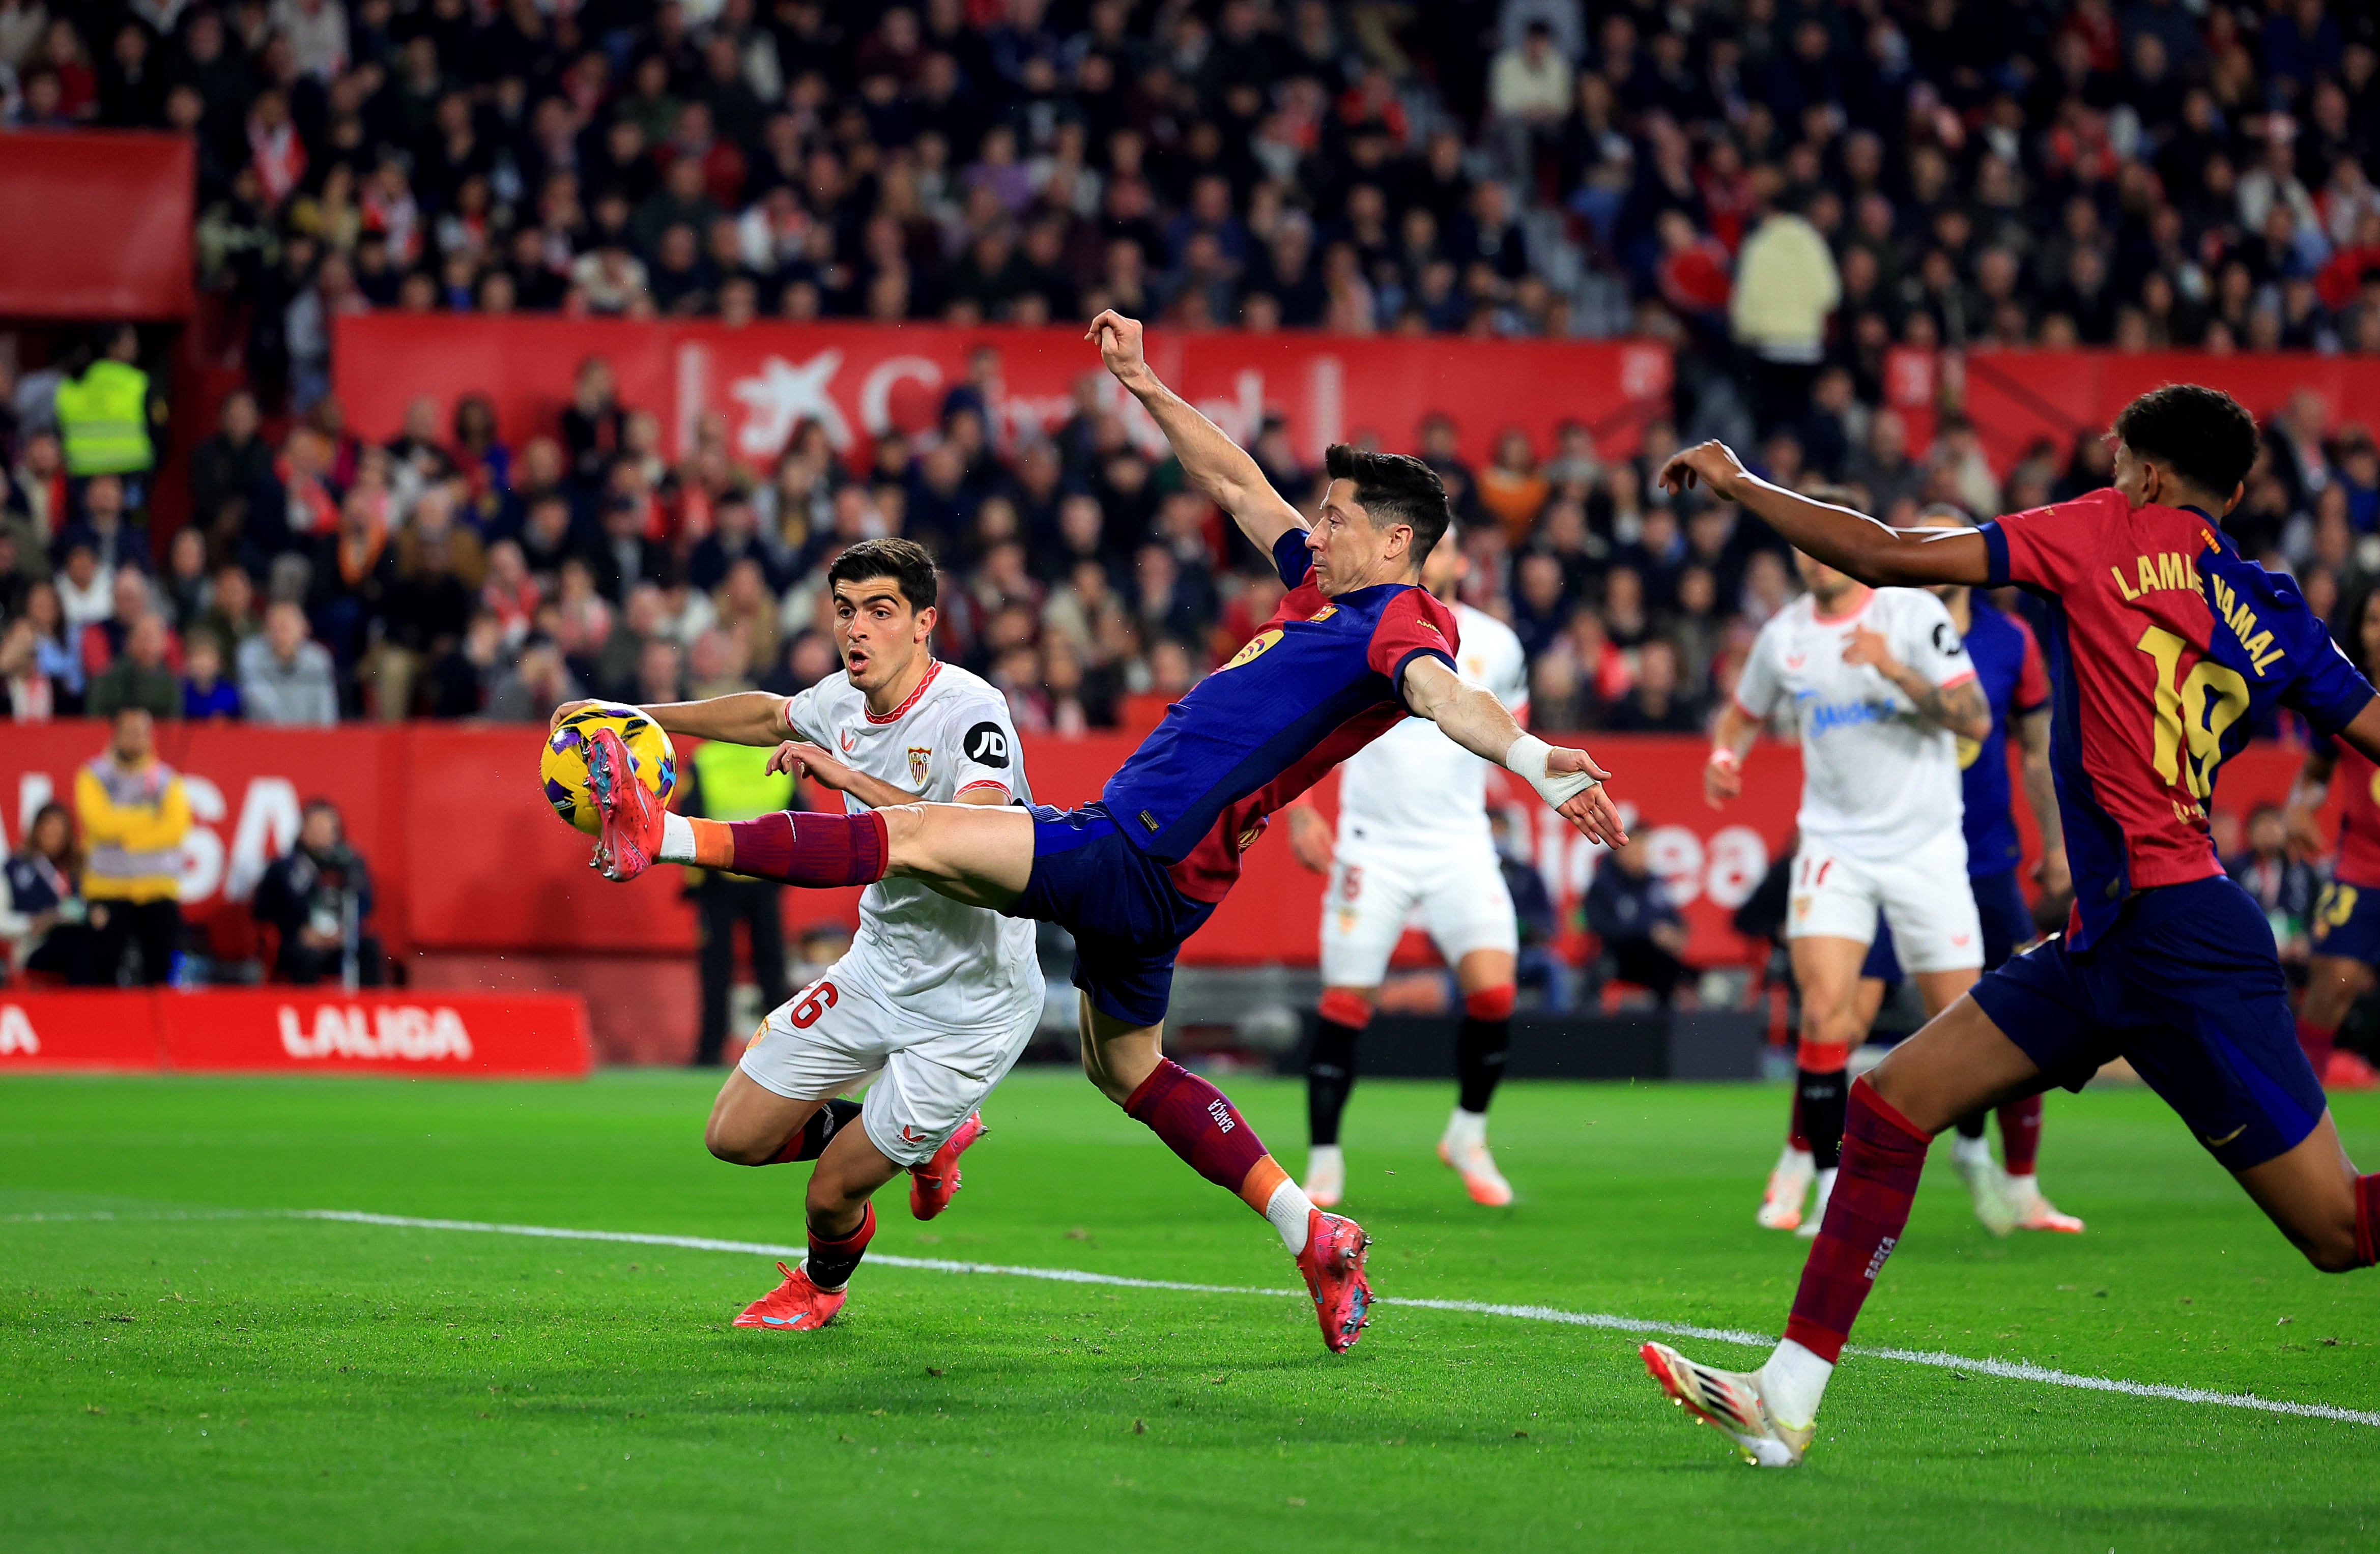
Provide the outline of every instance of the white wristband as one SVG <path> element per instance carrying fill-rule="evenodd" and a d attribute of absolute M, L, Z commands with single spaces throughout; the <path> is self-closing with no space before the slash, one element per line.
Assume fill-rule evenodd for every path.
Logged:
<path fill-rule="evenodd" d="M 1548 766 L 1552 747 L 1534 735 L 1524 734 L 1507 749 L 1502 762 L 1508 770 L 1528 781 L 1550 807 L 1558 807 L 1575 795 L 1598 785 L 1597 780 L 1582 772 L 1548 772 Z"/>

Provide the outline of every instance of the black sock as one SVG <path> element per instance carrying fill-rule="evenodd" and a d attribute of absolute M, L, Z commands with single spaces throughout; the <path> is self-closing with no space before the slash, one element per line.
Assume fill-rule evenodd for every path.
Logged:
<path fill-rule="evenodd" d="M 1817 1170 L 1835 1170 L 1840 1164 L 1847 1111 L 1848 1081 L 1847 1070 L 1814 1072 L 1805 1068 L 1798 1071 L 1797 1082 L 1801 1121 Z"/>
<path fill-rule="evenodd" d="M 808 1255 L 804 1266 L 813 1284 L 823 1290 L 837 1290 L 844 1286 L 862 1258 L 877 1224 L 871 1204 L 864 1206 L 861 1222 L 853 1232 L 837 1239 L 825 1236 L 813 1225 L 808 1225 Z"/>
<path fill-rule="evenodd" d="M 1511 1019 L 1488 1019 L 1466 1014 L 1459 1028 L 1456 1048 L 1460 1109 L 1478 1115 L 1486 1112 L 1504 1071 L 1511 1040 Z"/>
<path fill-rule="evenodd" d="M 860 1103 L 838 1097 L 830 1099 L 811 1116 L 803 1128 L 770 1163 L 786 1163 L 818 1159 L 836 1132 L 858 1117 L 863 1110 Z"/>
<path fill-rule="evenodd" d="M 1960 1136 L 1968 1139 L 1977 1139 L 1983 1136 L 1985 1129 L 1987 1111 L 1980 1109 L 1957 1120 L 1956 1128 Z"/>
<path fill-rule="evenodd" d="M 1319 1017 L 1307 1064 L 1309 1131 L 1309 1144 L 1317 1146 L 1336 1146 L 1339 1140 L 1340 1122 L 1355 1077 L 1355 1050 L 1359 1030 L 1327 1017 Z"/>

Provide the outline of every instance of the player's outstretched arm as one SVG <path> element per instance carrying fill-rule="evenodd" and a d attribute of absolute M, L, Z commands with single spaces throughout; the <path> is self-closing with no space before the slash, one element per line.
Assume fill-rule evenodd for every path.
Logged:
<path fill-rule="evenodd" d="M 1525 778 L 1561 816 L 1591 839 L 1615 847 L 1628 840 L 1603 781 L 1609 776 L 1582 750 L 1555 747 L 1525 733 L 1491 691 L 1463 680 L 1439 659 L 1417 655 L 1404 667 L 1402 687 L 1406 704 L 1415 715 L 1428 718 L 1459 745 Z"/>
<path fill-rule="evenodd" d="M 757 747 L 773 747 L 784 738 L 784 698 L 754 690 L 698 701 L 649 705 L 638 708 L 666 733 Z M 591 703 L 585 700 L 562 703 L 551 717 L 550 731 L 570 713 Z"/>
<path fill-rule="evenodd" d="M 1713 732 L 1713 745 L 1702 774 L 1706 803 L 1716 810 L 1742 793 L 1742 764 L 1758 734 L 1760 723 L 1730 698 L 1721 709 Z"/>
<path fill-rule="evenodd" d="M 1273 489 L 1254 459 L 1202 414 L 1160 382 L 1144 358 L 1144 325 L 1110 309 L 1094 319 L 1085 338 L 1098 342 L 1105 367 L 1144 406 L 1164 433 L 1192 484 L 1229 512 L 1253 543 L 1269 555 L 1282 533 L 1309 527 L 1296 510 Z"/>
<path fill-rule="evenodd" d="M 783 772 L 797 780 L 806 777 L 820 786 L 852 795 L 873 809 L 918 803 L 919 795 L 849 766 L 818 745 L 803 741 L 782 741 L 767 761 L 766 771 Z M 961 805 L 1006 805 L 1011 801 L 1006 790 L 986 783 L 961 791 L 952 801 Z"/>
<path fill-rule="evenodd" d="M 1736 502 L 1767 521 L 1794 547 L 1872 586 L 1984 585 L 1989 581 L 1989 557 L 1985 539 L 1973 529 L 1897 530 L 1853 510 L 1807 499 L 1751 474 L 1723 443 L 1709 441 L 1674 455 L 1661 470 L 1660 482 L 1675 494 L 1701 483 L 1720 499 Z"/>

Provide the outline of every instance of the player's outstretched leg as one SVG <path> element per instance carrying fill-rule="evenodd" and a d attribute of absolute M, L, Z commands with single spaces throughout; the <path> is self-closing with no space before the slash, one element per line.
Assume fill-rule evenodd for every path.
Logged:
<path fill-rule="evenodd" d="M 2080 1234 L 2085 1228 L 2083 1220 L 2059 1210 L 2046 1198 L 2039 1186 L 2036 1165 L 2043 1115 L 2043 1097 L 2036 1095 L 2001 1105 L 1997 1112 L 2001 1135 L 2007 1196 L 2017 1229 Z"/>
<path fill-rule="evenodd" d="M 1496 1166 L 1486 1139 L 1487 1112 L 1508 1058 L 1515 989 L 1508 973 L 1499 983 L 1464 994 L 1465 1016 L 1459 1029 L 1456 1054 L 1460 1097 L 1438 1147 L 1441 1161 L 1459 1172 L 1470 1198 L 1486 1207 L 1502 1207 L 1512 1203 L 1514 1192 Z"/>
<path fill-rule="evenodd" d="M 1082 1002 L 1083 1059 L 1087 1073 L 1100 1090 L 1153 1132 L 1205 1179 L 1235 1194 L 1269 1222 L 1293 1256 L 1313 1298 L 1326 1347 L 1338 1354 L 1354 1345 L 1367 1321 L 1371 1293 L 1364 1265 L 1370 1239 L 1354 1220 L 1319 1209 L 1267 1150 L 1252 1127 L 1217 1087 L 1160 1054 L 1161 1026 L 1130 1026 L 1093 1006 L 1087 996 Z"/>
<path fill-rule="evenodd" d="M 914 1217 L 921 1221 L 933 1220 L 948 1206 L 963 1183 L 958 1158 L 989 1131 L 978 1111 L 971 1113 L 926 1162 L 909 1168 L 911 1209 Z"/>
<path fill-rule="evenodd" d="M 1348 988 L 1326 988 L 1318 1002 L 1317 1030 L 1307 1061 L 1307 1104 L 1309 1126 L 1308 1172 L 1302 1187 L 1317 1208 L 1335 1208 L 1345 1196 L 1345 1167 L 1340 1143 L 1341 1121 L 1356 1075 L 1356 1049 L 1359 1037 L 1373 1016 L 1373 1006 L 1366 995 Z"/>

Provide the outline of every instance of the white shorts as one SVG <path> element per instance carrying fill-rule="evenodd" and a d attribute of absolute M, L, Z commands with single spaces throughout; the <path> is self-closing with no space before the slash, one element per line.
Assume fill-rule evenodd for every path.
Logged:
<path fill-rule="evenodd" d="M 1918 973 L 1982 967 L 1984 956 L 1980 921 L 1968 879 L 1965 840 L 1959 831 L 1950 831 L 1888 862 L 1862 860 L 1805 838 L 1793 863 L 1787 938 L 1828 937 L 1872 943 L 1879 911 L 1890 928 L 1897 954 L 1905 971 Z"/>
<path fill-rule="evenodd" d="M 1326 895 L 1321 933 L 1321 965 L 1324 986 L 1366 989 L 1380 985 L 1396 945 L 1418 906 L 1422 923 L 1450 966 L 1475 950 L 1518 951 L 1514 909 L 1493 846 L 1485 838 L 1431 849 L 1340 842 Z"/>
<path fill-rule="evenodd" d="M 739 1069 L 758 1085 L 791 1100 L 823 1100 L 868 1084 L 860 1118 L 872 1143 L 890 1159 L 905 1166 L 925 1162 L 984 1099 L 1017 1060 L 1037 1027 L 1042 1012 L 1038 976 L 1033 978 L 1037 996 L 1002 1026 L 962 1033 L 929 1027 L 886 1002 L 844 957 L 822 977 L 769 1014 L 740 1060 Z"/>

